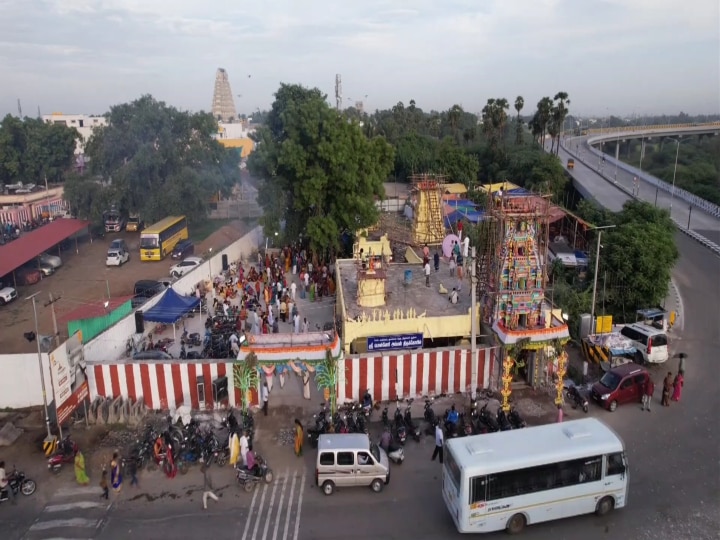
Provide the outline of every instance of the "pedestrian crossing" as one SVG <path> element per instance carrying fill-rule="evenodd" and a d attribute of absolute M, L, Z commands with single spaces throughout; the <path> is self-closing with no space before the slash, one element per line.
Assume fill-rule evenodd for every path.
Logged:
<path fill-rule="evenodd" d="M 81 540 L 93 538 L 101 528 L 111 503 L 99 497 L 101 492 L 100 488 L 92 486 L 62 488 L 57 491 L 36 520 L 30 527 L 23 538 L 25 540 Z"/>
<path fill-rule="evenodd" d="M 304 471 L 292 471 L 286 469 L 282 475 L 276 478 L 272 484 L 262 484 L 257 486 L 253 493 L 246 521 L 242 533 L 241 540 L 298 540 L 302 508 L 306 482 L 306 475 Z"/>

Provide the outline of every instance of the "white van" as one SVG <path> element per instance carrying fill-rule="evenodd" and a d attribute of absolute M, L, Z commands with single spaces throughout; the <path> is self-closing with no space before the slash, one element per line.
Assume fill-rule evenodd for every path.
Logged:
<path fill-rule="evenodd" d="M 620 329 L 620 333 L 632 342 L 637 351 L 635 355 L 635 363 L 639 364 L 648 363 L 663 363 L 667 361 L 669 357 L 668 344 L 668 337 L 665 331 L 649 325 L 635 323 L 624 326 Z"/>
<path fill-rule="evenodd" d="M 370 486 L 374 492 L 379 493 L 390 480 L 390 471 L 388 457 L 384 450 L 370 441 L 368 434 L 321 434 L 318 440 L 318 452 L 316 468 L 316 484 L 322 487 L 324 495 L 331 495 L 336 487 Z"/>

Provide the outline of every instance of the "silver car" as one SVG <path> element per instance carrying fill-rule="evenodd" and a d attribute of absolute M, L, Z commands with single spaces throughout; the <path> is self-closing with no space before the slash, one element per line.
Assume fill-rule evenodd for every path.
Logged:
<path fill-rule="evenodd" d="M 56 269 L 62 266 L 62 261 L 60 257 L 48 254 L 49 253 L 43 253 L 37 257 L 40 263 L 45 263 L 51 266 Z"/>

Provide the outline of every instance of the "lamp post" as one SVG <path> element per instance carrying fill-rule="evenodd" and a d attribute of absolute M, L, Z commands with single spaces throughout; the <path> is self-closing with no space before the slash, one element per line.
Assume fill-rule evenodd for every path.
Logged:
<path fill-rule="evenodd" d="M 674 165 L 672 184 L 671 199 L 669 209 L 671 213 L 674 201 L 675 189 L 676 176 L 678 160 L 679 153 L 680 139 L 676 139 L 671 137 L 667 137 L 665 138 L 671 140 L 676 143 L 676 153 Z"/>
<path fill-rule="evenodd" d="M 598 234 L 596 252 L 595 268 L 594 273 L 591 312 L 591 324 L 593 325 L 594 333 L 596 333 L 595 314 L 595 310 L 597 286 L 597 282 L 599 267 L 599 260 L 601 244 L 601 236 L 604 229 L 608 229 L 615 228 L 615 225 L 610 225 L 606 226 L 594 227 L 590 230 L 598 230 Z"/>
<path fill-rule="evenodd" d="M 55 438 L 51 435 L 50 425 L 50 420 L 48 410 L 46 387 L 45 383 L 42 356 L 40 345 L 40 339 L 38 321 L 36 303 L 36 296 L 41 293 L 39 291 L 24 299 L 27 300 L 32 300 L 34 318 L 35 332 L 37 347 L 37 351 L 43 400 L 44 411 L 47 434 L 46 442 L 51 441 Z"/>
<path fill-rule="evenodd" d="M 210 254 L 208 259 L 209 267 L 209 274 L 211 282 L 213 282 L 213 286 L 214 288 L 214 283 L 212 271 L 212 253 L 213 249 L 211 246 L 209 249 L 209 254 Z"/>

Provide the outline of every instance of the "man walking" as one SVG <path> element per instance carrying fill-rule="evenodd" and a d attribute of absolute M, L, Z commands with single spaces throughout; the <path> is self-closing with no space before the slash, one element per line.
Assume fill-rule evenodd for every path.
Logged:
<path fill-rule="evenodd" d="M 641 410 L 646 410 L 650 413 L 650 407 L 655 387 L 652 379 L 649 375 L 648 378 L 644 386 L 642 400 L 642 405 Z"/>
<path fill-rule="evenodd" d="M 430 277 L 431 269 L 429 261 L 427 259 L 424 266 L 425 280 L 426 287 L 430 287 Z"/>
<path fill-rule="evenodd" d="M 217 495 L 214 493 L 211 480 L 209 476 L 208 467 L 203 468 L 204 473 L 204 477 L 203 502 L 203 509 L 207 510 L 207 503 L 208 497 L 217 502 L 219 500 Z"/>
<path fill-rule="evenodd" d="M 435 426 L 435 448 L 431 460 L 434 461 L 439 455 L 439 461 L 441 465 L 443 462 L 443 453 L 444 435 L 439 423 L 438 421 Z"/>
<path fill-rule="evenodd" d="M 268 415 L 269 390 L 267 384 L 267 382 L 264 382 L 261 390 L 261 394 L 263 403 L 262 409 L 265 417 Z"/>

